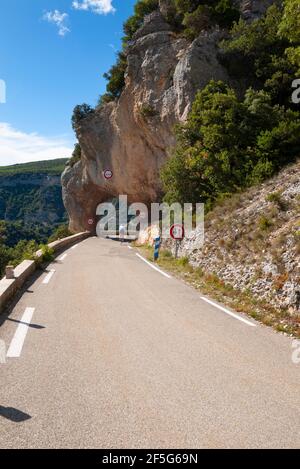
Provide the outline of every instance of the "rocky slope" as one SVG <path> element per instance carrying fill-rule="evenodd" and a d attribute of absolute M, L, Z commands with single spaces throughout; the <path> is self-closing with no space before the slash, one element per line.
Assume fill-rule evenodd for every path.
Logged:
<path fill-rule="evenodd" d="M 207 215 L 205 225 L 205 242 L 202 248 L 198 247 L 197 239 L 202 233 L 195 231 L 192 242 L 187 240 L 183 242 L 179 252 L 180 256 L 187 256 L 191 264 L 202 268 L 205 273 L 214 274 L 225 282 L 240 290 L 248 290 L 259 299 L 266 300 L 276 307 L 286 308 L 293 312 L 300 312 L 300 162 L 281 171 L 277 176 L 258 187 L 254 187 L 244 193 L 233 196 Z M 174 251 L 173 242 L 167 241 L 164 245 Z"/>
<path fill-rule="evenodd" d="M 159 177 L 159 170 L 174 142 L 173 131 L 174 124 L 185 119 L 190 109 L 196 92 L 207 84 L 211 79 L 222 80 L 238 90 L 243 90 L 243 84 L 232 81 L 227 72 L 218 59 L 219 50 L 217 45 L 222 37 L 222 31 L 216 29 L 202 34 L 192 44 L 174 33 L 164 17 L 168 9 L 168 0 L 160 0 L 160 10 L 146 17 L 144 24 L 135 35 L 127 50 L 127 61 L 126 86 L 119 100 L 99 108 L 80 123 L 76 130 L 82 153 L 82 160 L 73 167 L 67 168 L 62 177 L 64 203 L 70 216 L 70 227 L 74 232 L 94 228 L 88 224 L 89 219 L 95 219 L 95 210 L 99 203 L 111 199 L 119 194 L 127 194 L 130 202 L 151 202 L 159 199 L 161 192 Z M 253 1 L 237 0 L 242 16 L 250 20 L 260 15 L 274 0 Z M 110 181 L 105 180 L 102 172 L 106 169 L 112 170 L 114 175 Z"/>

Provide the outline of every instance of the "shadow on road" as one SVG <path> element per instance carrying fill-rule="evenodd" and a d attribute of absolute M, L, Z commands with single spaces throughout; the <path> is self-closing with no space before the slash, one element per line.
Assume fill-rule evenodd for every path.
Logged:
<path fill-rule="evenodd" d="M 0 406 L 0 418 L 1 416 L 15 423 L 19 423 L 23 422 L 32 418 L 30 415 L 23 412 L 17 409 L 13 408 Z"/>
<path fill-rule="evenodd" d="M 19 324 L 23 324 L 31 328 L 36 329 L 45 329 L 45 326 L 43 326 L 35 324 L 30 323 L 30 324 L 17 320 L 11 318 L 7 318 L 8 321 L 14 322 Z"/>

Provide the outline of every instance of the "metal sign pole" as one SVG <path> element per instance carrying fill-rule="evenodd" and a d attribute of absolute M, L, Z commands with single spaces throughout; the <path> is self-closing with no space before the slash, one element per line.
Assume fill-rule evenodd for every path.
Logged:
<path fill-rule="evenodd" d="M 179 240 L 176 240 L 175 255 L 175 259 L 178 259 L 178 254 L 179 250 L 180 242 Z"/>

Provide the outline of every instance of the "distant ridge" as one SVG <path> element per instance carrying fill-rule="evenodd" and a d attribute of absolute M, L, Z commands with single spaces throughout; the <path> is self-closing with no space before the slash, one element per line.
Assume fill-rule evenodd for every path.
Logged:
<path fill-rule="evenodd" d="M 61 174 L 63 171 L 68 160 L 67 158 L 59 158 L 61 159 L 48 160 L 44 161 L 32 162 L 22 164 L 18 164 L 9 166 L 0 166 L 0 176 L 11 176 L 16 174 L 25 173 L 39 174 L 43 173 L 52 174 Z"/>

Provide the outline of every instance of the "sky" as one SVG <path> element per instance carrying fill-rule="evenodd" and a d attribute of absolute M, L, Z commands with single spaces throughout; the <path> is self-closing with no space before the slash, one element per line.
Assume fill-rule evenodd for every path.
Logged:
<path fill-rule="evenodd" d="M 74 106 L 86 102 L 94 107 L 99 97 L 105 91 L 106 82 L 103 76 L 115 61 L 116 52 L 121 48 L 122 24 L 132 13 L 135 0 L 1 0 L 0 5 L 0 166 L 35 161 L 65 157 L 70 157 L 76 140 L 70 123 Z"/>

